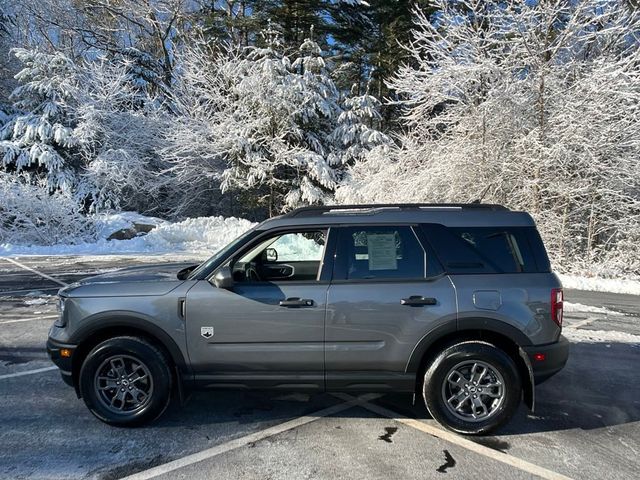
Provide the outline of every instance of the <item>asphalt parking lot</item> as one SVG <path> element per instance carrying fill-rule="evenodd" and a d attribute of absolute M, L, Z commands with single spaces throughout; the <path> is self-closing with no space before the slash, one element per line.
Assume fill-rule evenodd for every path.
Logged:
<path fill-rule="evenodd" d="M 393 395 L 356 397 L 275 392 L 195 392 L 183 408 L 175 403 L 155 425 L 136 429 L 118 429 L 96 421 L 48 361 L 44 348 L 47 331 L 55 316 L 55 292 L 62 285 L 86 276 L 125 266 L 176 260 L 185 261 L 186 257 L 140 256 L 132 257 L 16 257 L 16 263 L 0 257 L 0 479 L 153 478 L 173 479 L 228 478 L 271 479 L 325 478 L 412 479 L 438 478 L 511 479 L 529 478 L 620 479 L 638 478 L 640 467 L 640 296 L 566 290 L 567 302 L 606 308 L 602 313 L 576 309 L 565 314 L 565 334 L 573 343 L 567 368 L 537 389 L 537 411 L 531 414 L 523 406 L 511 423 L 493 436 L 468 439 L 441 430 L 422 406 L 412 406 L 410 395 Z"/>

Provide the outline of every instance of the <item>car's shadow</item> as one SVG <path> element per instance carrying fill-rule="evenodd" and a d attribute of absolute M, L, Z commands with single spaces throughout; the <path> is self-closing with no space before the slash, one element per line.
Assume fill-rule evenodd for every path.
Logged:
<path fill-rule="evenodd" d="M 546 382 L 536 387 L 536 405 L 535 412 L 531 412 L 523 405 L 511 421 L 507 425 L 496 431 L 496 435 L 514 435 L 530 433 L 574 429 L 587 430 L 626 424 L 640 421 L 640 344 L 612 343 L 572 343 L 569 359 L 564 369 Z M 413 406 L 401 396 L 388 395 L 378 401 L 391 409 L 408 416 L 425 419 L 430 417 L 423 405 L 418 402 Z"/>
<path fill-rule="evenodd" d="M 497 435 L 514 435 L 527 433 L 576 429 L 588 430 L 630 423 L 640 420 L 640 345 L 616 343 L 572 343 L 569 360 L 565 368 L 555 376 L 537 387 L 535 413 L 530 412 L 523 406 L 509 423 L 496 432 Z M 261 391 L 231 392 L 225 391 L 203 391 L 193 393 L 186 405 L 181 408 L 174 404 L 158 423 L 164 426 L 196 425 L 231 421 L 241 423 L 260 421 L 276 422 L 301 415 L 308 415 L 341 401 L 328 394 L 314 394 Z M 411 394 L 387 394 L 372 401 L 404 416 L 421 419 L 429 419 L 430 415 L 418 397 L 413 406 Z M 355 408 L 348 411 L 348 415 L 354 416 L 363 415 L 363 410 Z"/>

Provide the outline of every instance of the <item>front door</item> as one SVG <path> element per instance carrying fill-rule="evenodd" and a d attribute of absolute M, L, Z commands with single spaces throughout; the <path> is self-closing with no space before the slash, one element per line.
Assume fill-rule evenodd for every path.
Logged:
<path fill-rule="evenodd" d="M 412 225 L 398 226 L 370 226 L 348 227 L 339 229 L 333 280 L 328 293 L 326 329 L 326 384 L 328 390 L 412 391 L 416 374 L 407 371 L 407 363 L 415 346 L 426 333 L 443 324 L 455 325 L 456 317 L 455 291 L 448 277 L 443 275 L 437 260 L 427 252 Z"/>
<path fill-rule="evenodd" d="M 189 354 L 197 380 L 209 386 L 284 388 L 299 389 L 324 389 L 324 324 L 328 283 L 322 277 L 323 255 L 328 232 L 324 230 L 281 231 L 259 237 L 233 259 L 229 265 L 233 272 L 234 286 L 229 289 L 216 288 L 207 281 L 199 281 L 188 293 L 186 301 L 186 325 Z"/>

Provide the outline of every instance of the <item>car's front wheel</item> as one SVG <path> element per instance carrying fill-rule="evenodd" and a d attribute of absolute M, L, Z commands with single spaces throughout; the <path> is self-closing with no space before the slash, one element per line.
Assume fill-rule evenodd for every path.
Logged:
<path fill-rule="evenodd" d="M 427 407 L 434 419 L 444 426 L 459 433 L 468 434 L 485 434 L 503 425 L 512 417 L 519 405 L 522 393 L 521 379 L 514 361 L 508 354 L 491 344 L 480 341 L 465 341 L 445 348 L 435 359 L 427 369 L 423 380 L 423 397 Z"/>
<path fill-rule="evenodd" d="M 80 370 L 79 385 L 82 396 L 88 408 L 97 418 L 111 425 L 126 426 L 136 426 L 150 422 L 162 414 L 170 402 L 172 379 L 168 361 L 162 351 L 144 339 L 137 337 L 114 337 L 99 344 L 87 355 Z"/>

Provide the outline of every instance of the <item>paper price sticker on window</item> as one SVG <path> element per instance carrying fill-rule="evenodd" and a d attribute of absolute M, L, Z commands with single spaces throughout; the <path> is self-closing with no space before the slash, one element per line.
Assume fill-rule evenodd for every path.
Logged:
<path fill-rule="evenodd" d="M 370 271 L 377 270 L 397 270 L 397 264 L 396 235 L 392 234 L 373 234 L 367 235 L 368 261 Z"/>

